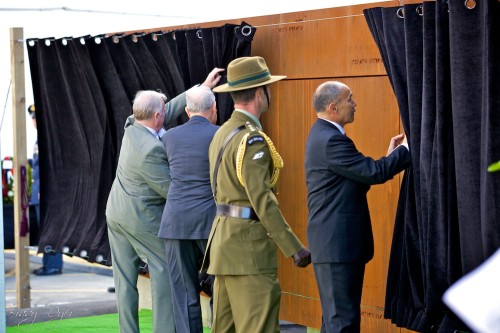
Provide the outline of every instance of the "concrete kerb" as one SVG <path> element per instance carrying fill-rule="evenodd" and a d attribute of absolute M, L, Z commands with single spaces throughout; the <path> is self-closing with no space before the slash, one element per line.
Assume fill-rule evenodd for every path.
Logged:
<path fill-rule="evenodd" d="M 64 262 L 63 266 L 63 270 L 69 270 L 81 272 L 86 273 L 91 273 L 108 276 L 113 276 L 112 269 L 113 268 L 89 262 L 84 259 L 77 257 L 70 257 L 64 254 L 63 258 Z M 36 251 L 30 250 L 29 253 L 30 253 L 29 258 L 30 264 L 37 264 L 42 266 L 42 254 L 37 255 Z M 15 260 L 15 254 L 14 250 L 5 250 L 4 255 L 6 260 L 8 259 Z"/>

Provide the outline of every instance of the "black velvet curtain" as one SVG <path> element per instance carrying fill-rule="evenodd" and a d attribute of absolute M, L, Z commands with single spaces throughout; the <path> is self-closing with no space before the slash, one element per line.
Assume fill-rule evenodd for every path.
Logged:
<path fill-rule="evenodd" d="M 478 266 L 500 246 L 500 173 L 487 173 L 487 166 L 500 158 L 500 29 L 500 1 L 469 0 L 465 1 L 439 1 L 388 8 L 372 8 L 364 11 L 368 25 L 381 53 L 387 73 L 395 93 L 412 155 L 412 167 L 404 175 L 397 212 L 390 259 L 386 295 L 385 316 L 398 326 L 422 332 L 452 332 L 458 329 L 468 330 L 441 302 L 442 293 L 455 281 Z"/>
<path fill-rule="evenodd" d="M 86 36 L 78 38 L 54 38 L 30 39 L 27 44 L 36 110 L 40 162 L 41 194 L 41 220 L 43 227 L 39 242 L 39 251 L 60 251 L 106 265 L 111 265 L 105 215 L 106 202 L 114 177 L 126 118 L 132 113 L 132 101 L 137 91 L 147 89 L 162 90 L 170 99 L 192 86 L 202 82 L 214 67 L 226 68 L 228 63 L 235 58 L 250 55 L 255 28 L 243 22 L 240 26 L 228 24 L 221 27 L 143 34 L 106 36 Z M 219 123 L 223 123 L 231 114 L 233 106 L 227 96 L 217 96 L 219 117 Z M 179 125 L 188 119 L 184 114 L 172 126 Z"/>

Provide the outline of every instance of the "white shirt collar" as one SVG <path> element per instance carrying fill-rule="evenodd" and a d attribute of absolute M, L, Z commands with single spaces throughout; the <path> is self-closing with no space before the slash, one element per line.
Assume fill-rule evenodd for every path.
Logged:
<path fill-rule="evenodd" d="M 153 136 L 159 139 L 161 139 L 161 138 L 166 131 L 164 128 L 161 128 L 159 132 L 157 132 L 153 129 L 147 126 L 143 125 L 145 127 L 153 134 Z"/>
<path fill-rule="evenodd" d="M 343 135 L 345 135 L 345 131 L 341 125 L 333 121 L 328 120 L 324 118 L 319 118 L 322 119 L 336 126 Z"/>

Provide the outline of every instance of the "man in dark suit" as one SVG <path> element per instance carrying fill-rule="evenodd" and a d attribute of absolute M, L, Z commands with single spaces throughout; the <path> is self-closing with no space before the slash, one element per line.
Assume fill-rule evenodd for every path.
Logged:
<path fill-rule="evenodd" d="M 219 126 L 214 125 L 217 120 L 217 114 L 215 97 L 211 89 L 205 86 L 196 86 L 186 91 L 186 112 L 190 118 L 187 123 L 168 130 L 162 138 L 165 144 L 170 169 L 171 181 L 170 186 L 158 236 L 165 239 L 165 245 L 172 296 L 174 318 L 177 333 L 199 333 L 203 331 L 200 295 L 199 272 L 216 209 L 210 185 L 208 150 L 213 137 Z"/>
<path fill-rule="evenodd" d="M 356 105 L 349 87 L 340 82 L 330 81 L 322 84 L 316 89 L 313 99 L 313 104 L 318 117 L 311 129 L 306 144 L 305 163 L 307 190 L 308 217 L 307 236 L 310 249 L 323 312 L 321 333 L 350 332 L 360 332 L 360 307 L 365 265 L 373 256 L 373 238 L 369 210 L 366 195 L 372 184 L 382 184 L 410 165 L 411 158 L 404 134 L 398 135 L 391 139 L 387 156 L 377 160 L 365 156 L 357 150 L 352 140 L 345 135 L 344 126 L 353 122 Z"/>
<path fill-rule="evenodd" d="M 184 93 L 166 103 L 166 95 L 153 91 L 139 91 L 136 96 L 133 106 L 133 115 L 127 118 L 115 178 L 107 201 L 106 214 L 115 285 L 120 327 L 121 333 L 139 333 L 137 281 L 141 259 L 147 263 L 150 277 L 153 312 L 153 333 L 175 332 L 171 299 L 171 290 L 167 270 L 167 264 L 164 241 L 157 237 L 161 218 L 170 184 L 170 174 L 165 147 L 160 139 L 165 131 L 163 127 L 183 113 L 186 104 Z M 214 87 L 220 79 L 220 69 L 215 68 L 208 76 L 203 84 L 210 88 Z"/>

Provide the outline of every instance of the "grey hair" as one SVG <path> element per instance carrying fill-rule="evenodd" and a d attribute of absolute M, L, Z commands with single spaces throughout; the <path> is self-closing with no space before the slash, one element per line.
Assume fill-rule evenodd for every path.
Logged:
<path fill-rule="evenodd" d="M 337 103 L 339 98 L 341 95 L 344 87 L 347 87 L 343 83 L 335 81 L 328 81 L 318 86 L 313 96 L 313 107 L 317 113 L 325 111 L 327 109 L 329 104 L 333 103 Z"/>
<path fill-rule="evenodd" d="M 133 104 L 133 111 L 134 117 L 138 120 L 146 120 L 151 118 L 154 114 L 159 112 L 165 109 L 165 105 L 167 98 L 165 94 L 150 90 L 146 90 L 137 92 Z"/>
<path fill-rule="evenodd" d="M 195 86 L 189 89 L 186 93 L 186 101 L 187 107 L 190 112 L 197 113 L 203 113 L 209 111 L 212 107 L 215 102 L 215 97 L 211 89 L 205 86 L 201 85 L 199 86 Z"/>

